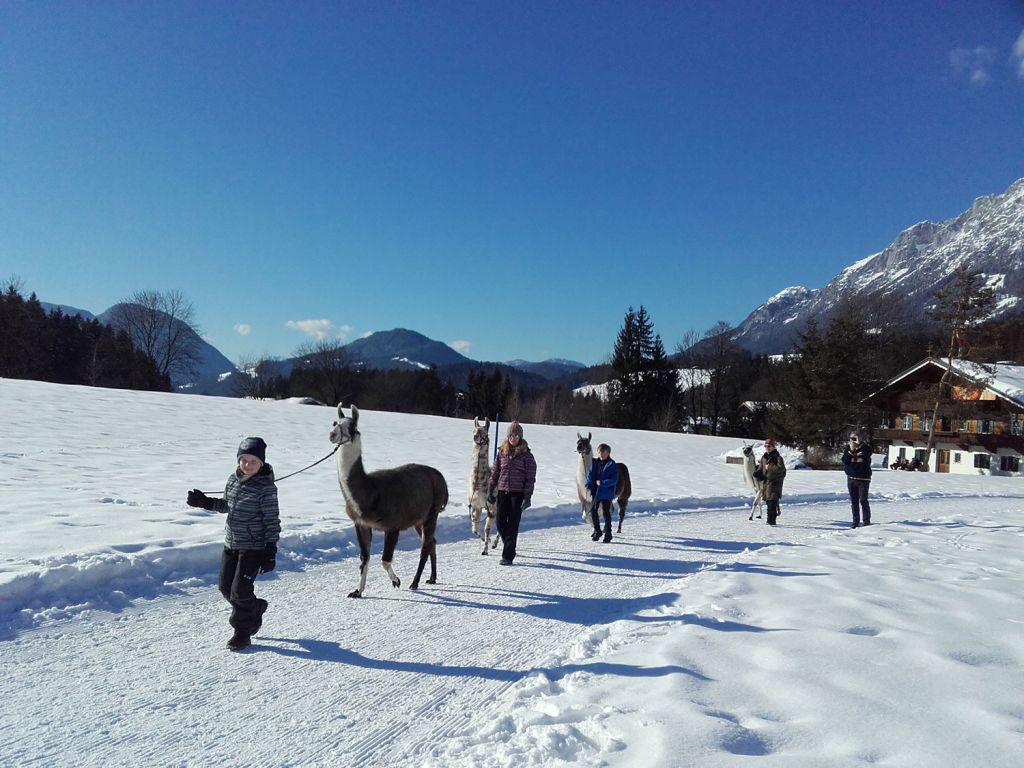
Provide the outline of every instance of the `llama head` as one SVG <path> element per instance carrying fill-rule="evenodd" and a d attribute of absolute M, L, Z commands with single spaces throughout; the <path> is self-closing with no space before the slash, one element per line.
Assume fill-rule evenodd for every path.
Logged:
<path fill-rule="evenodd" d="M 489 426 L 489 418 L 486 419 L 483 425 L 480 424 L 478 418 L 474 417 L 474 429 L 473 442 L 477 445 L 487 445 L 489 442 L 488 432 Z"/>
<path fill-rule="evenodd" d="M 355 406 L 351 406 L 351 416 L 344 415 L 342 404 L 338 405 L 338 419 L 334 422 L 330 437 L 332 443 L 339 446 L 353 442 L 357 439 L 360 433 L 357 428 L 358 417 L 359 415 L 358 410 Z"/>
<path fill-rule="evenodd" d="M 743 444 L 742 451 L 745 456 L 749 456 L 753 455 L 753 445 Z"/>
<path fill-rule="evenodd" d="M 578 439 L 576 449 L 576 451 L 582 455 L 591 454 L 592 452 L 591 443 L 592 437 L 592 433 L 588 432 L 588 435 L 585 439 L 578 431 L 577 435 Z"/>

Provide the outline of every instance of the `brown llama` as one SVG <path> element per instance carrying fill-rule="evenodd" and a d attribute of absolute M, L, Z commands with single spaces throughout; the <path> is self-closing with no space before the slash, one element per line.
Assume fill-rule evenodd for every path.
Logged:
<path fill-rule="evenodd" d="M 366 473 L 361 454 L 361 435 L 357 428 L 359 413 L 355 406 L 351 406 L 351 416 L 346 417 L 339 403 L 337 419 L 330 434 L 330 441 L 338 446 L 336 460 L 339 483 L 346 502 L 346 511 L 355 525 L 360 551 L 360 579 L 358 587 L 348 597 L 361 598 L 365 588 L 373 529 L 385 532 L 382 563 L 395 589 L 402 584 L 391 565 L 395 548 L 401 531 L 413 527 L 421 538 L 420 560 L 410 589 L 417 590 L 428 556 L 432 565 L 427 584 L 436 584 L 436 531 L 438 516 L 448 501 L 448 487 L 440 471 L 428 466 L 413 464 Z"/>
<path fill-rule="evenodd" d="M 579 455 L 576 479 L 578 495 L 581 505 L 582 516 L 584 521 L 590 521 L 590 511 L 593 504 L 593 496 L 586 487 L 586 482 L 593 458 L 593 451 L 591 446 L 592 432 L 585 438 L 578 432 L 578 439 L 576 449 Z M 615 499 L 619 509 L 617 532 L 621 533 L 626 510 L 632 490 L 630 473 L 628 467 L 624 464 L 617 462 L 618 478 L 615 491 Z"/>

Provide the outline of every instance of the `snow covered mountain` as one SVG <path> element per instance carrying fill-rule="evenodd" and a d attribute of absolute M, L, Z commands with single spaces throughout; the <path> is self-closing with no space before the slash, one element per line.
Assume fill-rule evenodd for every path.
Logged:
<path fill-rule="evenodd" d="M 469 358 L 462 355 L 446 344 L 431 339 L 415 331 L 399 328 L 386 331 L 380 331 L 345 345 L 344 349 L 350 363 L 376 369 L 428 369 L 433 366 L 440 368 L 449 365 L 471 362 Z"/>
<path fill-rule="evenodd" d="M 842 301 L 859 295 L 898 298 L 911 316 L 922 317 L 925 309 L 933 303 L 933 292 L 948 285 L 956 269 L 964 265 L 983 273 L 997 295 L 993 318 L 1023 309 L 1024 287 L 1024 179 L 1019 179 L 1003 194 L 980 197 L 961 216 L 939 223 L 924 221 L 904 231 L 884 250 L 860 260 L 845 269 L 822 289 L 791 287 L 778 293 L 752 312 L 735 330 L 733 338 L 743 348 L 756 353 L 780 354 L 790 351 L 810 318 L 823 322 Z"/>
<path fill-rule="evenodd" d="M 172 386 L 177 391 L 190 394 L 229 396 L 235 394 L 231 376 L 237 372 L 236 366 L 219 351 L 200 336 L 189 325 L 184 325 L 183 332 L 193 338 L 198 358 L 195 370 L 190 374 L 172 374 Z M 115 304 L 96 317 L 102 323 L 111 324 L 120 304 Z"/>
<path fill-rule="evenodd" d="M 588 366 L 572 360 L 553 358 L 539 362 L 533 362 L 517 359 L 504 363 L 509 367 L 535 374 L 547 380 L 556 380 L 575 373 Z"/>

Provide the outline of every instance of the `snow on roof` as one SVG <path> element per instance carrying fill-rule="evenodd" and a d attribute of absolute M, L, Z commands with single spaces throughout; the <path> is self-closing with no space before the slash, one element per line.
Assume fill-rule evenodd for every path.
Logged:
<path fill-rule="evenodd" d="M 890 381 L 886 387 L 894 384 L 928 365 L 934 365 L 944 369 L 949 364 L 955 374 L 966 379 L 983 383 L 984 387 L 997 395 L 1024 408 L 1024 366 L 1009 363 L 983 364 L 967 360 L 955 358 L 951 359 L 930 357 L 923 360 Z"/>

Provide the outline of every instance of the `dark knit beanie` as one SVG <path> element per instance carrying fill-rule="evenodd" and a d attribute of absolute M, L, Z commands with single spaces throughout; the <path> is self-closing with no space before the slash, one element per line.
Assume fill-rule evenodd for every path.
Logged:
<path fill-rule="evenodd" d="M 259 437 L 248 437 L 241 442 L 238 448 L 237 457 L 244 455 L 252 455 L 259 459 L 262 463 L 266 463 L 266 450 L 267 446 L 264 440 Z"/>
<path fill-rule="evenodd" d="M 513 435 L 518 435 L 521 439 L 523 436 L 523 429 L 518 421 L 514 421 L 509 424 L 507 433 L 507 437 L 511 437 Z"/>

